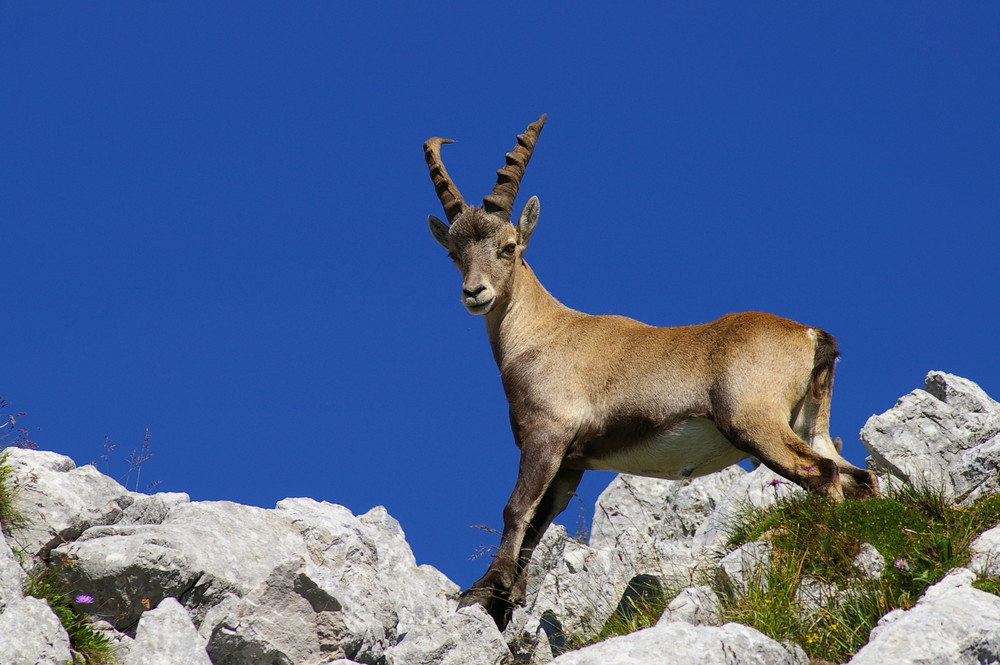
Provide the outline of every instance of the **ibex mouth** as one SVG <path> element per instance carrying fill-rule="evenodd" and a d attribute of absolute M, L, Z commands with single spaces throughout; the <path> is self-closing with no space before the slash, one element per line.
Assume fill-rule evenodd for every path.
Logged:
<path fill-rule="evenodd" d="M 490 297 L 489 299 L 483 302 L 478 302 L 474 299 L 464 299 L 463 302 L 469 312 L 474 315 L 484 315 L 490 311 L 495 301 L 495 297 Z"/>

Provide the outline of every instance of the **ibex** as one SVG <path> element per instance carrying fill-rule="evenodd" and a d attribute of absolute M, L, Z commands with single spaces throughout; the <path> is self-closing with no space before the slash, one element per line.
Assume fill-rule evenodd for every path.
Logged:
<path fill-rule="evenodd" d="M 432 180 L 451 226 L 430 215 L 428 224 L 435 239 L 445 247 L 462 275 L 461 300 L 470 313 L 482 315 L 508 401 L 513 436 L 520 451 L 519 474 L 503 513 L 504 526 L 499 548 L 485 575 L 461 595 L 460 605 L 482 604 L 502 630 L 514 605 L 524 602 L 527 562 L 545 530 L 566 505 L 586 469 L 606 470 L 669 479 L 687 479 L 711 473 L 752 456 L 788 480 L 835 501 L 878 493 L 874 476 L 843 459 L 828 434 L 834 364 L 839 354 L 835 338 L 823 330 L 759 311 L 730 314 L 706 324 L 656 328 L 622 316 L 592 316 L 567 308 L 547 292 L 523 258 L 539 217 L 539 199 L 529 198 L 515 227 L 510 218 L 521 179 L 546 118 L 545 114 L 520 134 L 482 208 L 467 205 L 441 162 L 440 147 L 451 140 L 433 137 L 423 145 Z"/>

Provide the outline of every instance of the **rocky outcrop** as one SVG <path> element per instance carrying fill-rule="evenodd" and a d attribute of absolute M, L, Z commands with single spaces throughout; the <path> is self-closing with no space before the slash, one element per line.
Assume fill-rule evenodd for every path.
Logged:
<path fill-rule="evenodd" d="M 883 469 L 915 485 L 941 488 L 949 498 L 963 504 L 974 502 L 978 498 L 1000 492 L 1000 475 L 996 472 L 1000 465 L 1000 405 L 972 381 L 943 372 L 933 371 L 927 374 L 924 390 L 915 390 L 899 399 L 894 407 L 885 413 L 871 417 L 861 431 L 862 441 L 870 453 L 869 465 Z"/>
<path fill-rule="evenodd" d="M 533 663 L 638 665 L 661 653 L 678 662 L 806 663 L 803 650 L 737 624 L 720 625 L 720 597 L 701 581 L 711 578 L 735 588 L 766 582 L 771 543 L 750 543 L 727 555 L 723 546 L 727 529 L 741 512 L 801 491 L 762 467 L 748 473 L 737 466 L 708 477 L 676 482 L 619 475 L 599 498 L 589 539 L 570 537 L 560 525 L 548 530 L 529 565 L 528 599 L 502 636 L 479 607 L 457 610 L 458 587 L 433 567 L 417 565 L 398 523 L 380 507 L 356 516 L 344 507 L 303 498 L 285 499 L 269 510 L 226 502 L 193 502 L 180 493 L 145 494 L 130 492 L 108 477 L 54 453 L 10 449 L 7 459 L 30 527 L 0 540 L 0 655 L 4 664 L 67 663 L 72 657 L 68 637 L 48 604 L 23 594 L 26 571 L 43 561 L 75 592 L 95 599 L 79 605 L 117 645 L 120 665 L 172 663 L 198 665 L 408 665 Z M 870 419 L 862 434 L 873 462 L 910 481 L 942 484 L 950 496 L 966 503 L 999 490 L 1000 406 L 968 380 L 932 371 L 924 389 L 903 397 L 892 410 Z M 971 587 L 974 575 L 1000 577 L 1000 525 L 976 539 L 970 564 L 929 589 L 914 607 L 886 615 L 852 664 L 907 662 L 976 663 L 1000 660 L 1000 598 Z M 566 651 L 567 641 L 596 634 L 610 617 L 626 615 L 633 600 L 666 592 L 674 596 L 656 626 L 574 651 Z M 816 580 L 805 580 L 796 594 L 805 608 L 827 602 L 841 591 Z M 863 543 L 854 564 L 865 578 L 878 579 L 887 564 L 876 549 Z"/>
<path fill-rule="evenodd" d="M 10 449 L 7 460 L 20 491 L 18 508 L 36 522 L 31 529 L 15 534 L 12 542 L 28 562 L 45 558 L 74 593 L 92 597 L 95 602 L 79 606 L 123 643 L 123 665 L 156 661 L 176 638 L 167 633 L 195 631 L 200 640 L 183 639 L 215 664 L 321 663 L 342 657 L 370 663 L 385 660 L 389 647 L 400 648 L 410 635 L 442 619 L 453 617 L 459 588 L 434 568 L 417 565 L 398 523 L 379 507 L 357 517 L 341 506 L 304 499 L 286 499 L 270 510 L 224 502 L 191 502 L 181 494 L 142 495 L 129 492 L 91 467 L 78 468 L 67 458 L 51 453 Z M 14 636 L 21 625 L 49 625 L 38 616 L 51 611 L 45 602 L 21 594 L 24 570 L 4 541 L 0 553 L 0 624 L 12 626 L 0 634 Z M 5 645 L 0 653 L 36 653 L 17 662 L 33 663 L 51 651 L 54 663 L 69 660 L 65 631 L 57 630 L 63 639 L 43 637 L 51 647 Z M 477 642 L 470 637 L 464 643 L 474 649 Z M 70 492 L 88 499 L 69 500 Z M 491 640 L 500 640 L 495 626 Z"/>
<path fill-rule="evenodd" d="M 904 662 L 915 665 L 974 665 L 997 662 L 1000 657 L 1000 597 L 971 587 L 976 575 L 965 569 L 957 569 L 928 589 L 913 607 L 907 610 L 894 610 L 883 617 L 872 631 L 869 643 L 860 649 L 850 661 L 850 665 L 881 665 Z"/>
<path fill-rule="evenodd" d="M 751 628 L 733 623 L 722 626 L 697 626 L 684 622 L 668 622 L 564 654 L 552 661 L 552 665 L 639 665 L 654 662 L 698 663 L 702 665 L 805 665 L 809 661 L 802 650 L 792 645 L 787 647 Z"/>

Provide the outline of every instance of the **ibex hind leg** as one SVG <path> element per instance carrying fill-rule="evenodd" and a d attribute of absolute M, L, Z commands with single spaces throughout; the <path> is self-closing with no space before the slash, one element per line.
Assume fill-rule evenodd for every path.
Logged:
<path fill-rule="evenodd" d="M 836 501 L 842 501 L 844 497 L 839 466 L 835 461 L 818 453 L 796 434 L 787 423 L 764 421 L 756 422 L 735 423 L 724 431 L 734 446 L 758 458 L 766 466 L 776 473 L 812 492 L 830 497 Z"/>
<path fill-rule="evenodd" d="M 841 456 L 839 448 L 830 437 L 829 428 L 831 382 L 825 386 L 821 386 L 816 395 L 811 394 L 805 395 L 794 411 L 791 425 L 796 435 L 808 443 L 812 449 L 822 456 L 834 460 L 840 472 L 842 487 L 846 498 L 861 498 L 880 494 L 875 476 L 869 471 L 856 467 Z"/>

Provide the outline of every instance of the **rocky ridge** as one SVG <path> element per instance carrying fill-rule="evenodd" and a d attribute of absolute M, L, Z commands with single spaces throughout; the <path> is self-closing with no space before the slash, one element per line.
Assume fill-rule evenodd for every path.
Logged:
<path fill-rule="evenodd" d="M 797 489 L 762 467 L 750 473 L 737 467 L 682 483 L 619 475 L 598 499 L 589 542 L 570 538 L 563 527 L 552 526 L 537 549 L 529 571 L 529 598 L 502 635 L 479 608 L 457 609 L 458 587 L 433 567 L 417 565 L 400 526 L 381 506 L 357 516 L 341 506 L 303 498 L 285 499 L 269 510 L 225 502 L 194 502 L 181 493 L 142 494 L 129 491 L 95 470 L 55 453 L 12 449 L 6 453 L 18 491 L 18 506 L 30 525 L 0 539 L 0 660 L 6 665 L 63 664 L 73 659 L 67 634 L 46 602 L 23 594 L 25 571 L 43 563 L 53 567 L 73 591 L 95 599 L 77 606 L 117 643 L 121 665 L 348 665 L 352 663 L 395 665 L 539 663 L 625 665 L 656 662 L 807 664 L 803 650 L 738 624 L 718 625 L 718 599 L 710 587 L 697 585 L 707 571 L 722 569 L 734 584 L 768 563 L 767 543 L 752 543 L 723 556 L 724 527 L 745 503 L 764 506 Z M 861 432 L 872 464 L 913 482 L 943 487 L 949 497 L 963 504 L 1000 491 L 1000 406 L 968 379 L 931 371 L 923 388 L 901 398 L 891 410 L 870 419 Z M 980 663 L 1000 661 L 1000 597 L 972 588 L 976 576 L 1000 577 L 1000 524 L 973 543 L 973 560 L 928 589 L 915 607 L 886 614 L 851 663 Z M 680 591 L 654 627 L 565 653 L 559 635 L 594 634 L 643 577 Z M 867 575 L 879 575 L 886 563 L 874 548 L 863 548 L 855 565 Z M 824 588 L 800 588 L 800 595 L 821 598 Z"/>

